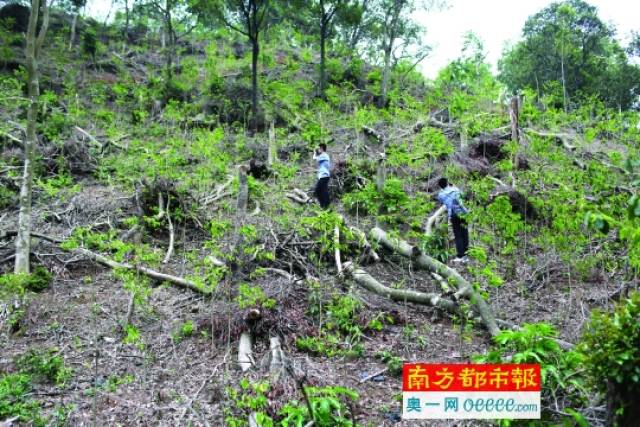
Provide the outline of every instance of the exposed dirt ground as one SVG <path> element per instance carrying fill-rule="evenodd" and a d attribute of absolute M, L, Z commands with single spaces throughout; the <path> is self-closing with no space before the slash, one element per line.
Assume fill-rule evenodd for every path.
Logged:
<path fill-rule="evenodd" d="M 222 425 L 225 388 L 235 382 L 240 374 L 236 362 L 238 313 L 230 313 L 222 291 L 211 299 L 167 285 L 154 287 L 147 304 L 136 308 L 132 321 L 140 329 L 141 341 L 137 344 L 123 344 L 121 324 L 126 314 L 129 295 L 107 269 L 44 244 L 37 247 L 38 256 L 57 274 L 52 287 L 32 300 L 19 334 L 10 336 L 3 347 L 2 361 L 5 369 L 10 371 L 13 357 L 31 348 L 56 348 L 74 372 L 71 379 L 62 390 L 39 385 L 34 396 L 45 402 L 45 408 L 57 405 L 76 405 L 69 418 L 69 425 Z M 369 331 L 364 338 L 365 356 L 357 359 L 312 357 L 297 351 L 294 342 L 296 336 L 318 326 L 306 315 L 308 290 L 303 282 L 291 283 L 279 276 L 266 275 L 258 280 L 268 296 L 276 298 L 281 304 L 265 322 L 264 335 L 258 338 L 254 350 L 257 362 L 267 352 L 269 332 L 282 334 L 284 350 L 307 376 L 309 385 L 345 385 L 361 394 L 355 410 L 359 424 L 375 426 L 454 425 L 483 425 L 480 421 L 457 422 L 428 422 L 400 421 L 401 379 L 386 373 L 364 382 L 364 378 L 385 368 L 385 364 L 371 356 L 386 349 L 408 361 L 460 362 L 486 350 L 489 337 L 478 325 L 465 326 L 432 308 L 393 302 L 331 277 L 321 277 L 333 292 L 353 292 L 365 305 L 365 312 L 390 312 L 397 321 L 378 332 Z M 558 326 L 564 340 L 574 342 L 589 311 L 588 301 L 599 306 L 606 305 L 608 296 L 617 290 L 595 281 L 576 283 L 560 273 L 533 285 L 525 280 L 531 273 L 522 271 L 518 279 L 489 290 L 489 301 L 498 318 L 519 324 L 546 320 Z M 62 219 L 38 220 L 34 228 L 55 235 L 71 224 L 106 222 L 130 204 L 126 196 L 106 188 L 86 186 L 84 190 L 62 205 L 53 204 L 47 210 L 65 213 Z M 439 291 L 428 274 L 413 270 L 407 260 L 384 253 L 387 262 L 366 266 L 368 272 L 386 285 L 402 282 L 408 288 L 424 291 Z M 288 379 L 269 396 L 276 405 L 298 395 L 294 382 Z M 181 324 L 191 319 L 198 328 L 194 336 L 174 339 Z M 184 263 L 176 256 L 165 271 L 184 275 Z M 187 250 L 201 245 L 197 237 L 178 239 L 178 246 Z M 248 375 L 253 379 L 268 378 L 268 374 L 258 368 Z M 82 220 L 76 216 L 76 203 L 83 203 Z M 36 217 L 43 218 L 44 210 L 38 210 Z M 92 392 L 92 384 L 98 385 L 97 393 Z M 52 257 L 47 251 L 61 254 Z"/>

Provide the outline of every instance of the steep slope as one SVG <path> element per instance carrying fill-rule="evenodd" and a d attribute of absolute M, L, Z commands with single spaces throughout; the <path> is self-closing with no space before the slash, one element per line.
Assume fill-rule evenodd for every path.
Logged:
<path fill-rule="evenodd" d="M 544 417 L 556 421 L 564 418 L 577 386 L 565 384 L 566 353 L 552 344 L 577 343 L 591 307 L 611 307 L 612 301 L 637 286 L 638 250 L 620 232 L 635 171 L 625 169 L 625 158 L 637 158 L 638 115 L 614 115 L 593 105 L 570 114 L 540 108 L 526 95 L 520 113 L 520 137 L 511 141 L 509 112 L 495 103 L 497 83 L 483 80 L 425 82 L 415 75 L 399 79 L 387 109 L 374 108 L 380 73 L 360 60 L 331 59 L 327 100 L 313 98 L 313 79 L 317 58 L 305 37 L 284 30 L 274 33 L 262 57 L 262 97 L 264 113 L 259 134 L 246 133 L 249 109 L 247 52 L 225 34 L 213 40 L 197 36 L 185 43 L 174 81 L 162 81 L 162 57 L 141 44 L 124 47 L 117 39 L 107 39 L 96 62 L 52 48 L 45 60 L 39 169 L 34 201 L 34 231 L 65 242 L 53 243 L 40 238 L 34 250 L 34 263 L 54 273 L 50 288 L 28 296 L 20 311 L 4 303 L 2 373 L 23 372 L 18 357 L 35 349 L 50 359 L 60 358 L 71 371 L 51 381 L 33 381 L 33 398 L 42 417 L 55 416 L 70 424 L 216 425 L 243 425 L 254 412 L 272 417 L 310 420 L 302 387 L 309 388 L 311 403 L 337 402 L 330 412 L 333 425 L 417 425 L 400 419 L 401 409 L 399 367 L 402 361 L 462 362 L 476 355 L 507 358 L 526 352 L 517 339 L 495 346 L 469 301 L 453 298 L 456 285 L 419 268 L 419 262 L 390 251 L 371 238 L 368 231 L 377 226 L 417 247 L 420 252 L 446 264 L 453 252 L 446 221 L 439 221 L 429 236 L 422 228 L 438 207 L 434 199 L 435 180 L 444 174 L 468 193 L 472 242 L 471 262 L 455 269 L 486 302 L 502 329 L 536 323 L 522 332 L 527 345 L 540 342 L 551 347 L 534 356 L 559 372 L 544 394 Z M 336 267 L 336 248 L 343 263 L 351 261 L 387 287 L 440 295 L 456 306 L 457 313 L 375 295 Z M 327 142 L 334 165 L 332 210 L 322 211 L 313 203 L 299 203 L 289 196 L 296 189 L 309 196 L 316 179 L 310 153 L 321 142 Z M 17 171 L 21 161 L 18 140 L 2 136 L 2 232 L 16 230 Z M 21 108 L 4 100 L 2 117 L 9 135 L 20 135 Z M 236 362 L 241 335 L 252 336 L 251 371 L 241 373 Z M 140 266 L 190 282 L 195 291 L 151 278 Z M 4 73 L 0 82 L 9 97 L 20 98 L 20 81 Z M 4 235 L 0 268 L 9 273 L 12 245 Z M 121 268 L 108 269 L 87 258 L 87 250 L 119 263 Z M 278 352 L 268 350 L 277 336 L 289 368 L 273 367 Z M 599 423 L 602 415 L 585 403 L 584 414 Z"/>

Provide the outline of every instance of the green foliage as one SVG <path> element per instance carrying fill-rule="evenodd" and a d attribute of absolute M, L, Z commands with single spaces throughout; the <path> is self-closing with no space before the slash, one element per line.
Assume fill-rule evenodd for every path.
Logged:
<path fill-rule="evenodd" d="M 125 344 L 130 344 L 135 346 L 142 351 L 145 347 L 145 346 L 143 341 L 139 330 L 134 326 L 130 324 L 126 324 L 124 328 L 125 335 L 122 342 Z"/>
<path fill-rule="evenodd" d="M 161 259 L 161 254 L 157 251 L 145 245 L 137 245 L 130 243 L 125 243 L 117 238 L 117 230 L 113 229 L 103 233 L 93 231 L 88 228 L 82 227 L 78 227 L 73 232 L 71 237 L 61 244 L 61 247 L 66 250 L 72 250 L 79 247 L 85 247 L 90 249 L 109 253 L 115 261 L 122 262 L 129 258 L 133 257 L 140 261 L 153 265 L 159 263 Z"/>
<path fill-rule="evenodd" d="M 82 52 L 90 57 L 95 61 L 98 46 L 97 35 L 96 30 L 92 27 L 85 30 L 82 36 Z"/>
<path fill-rule="evenodd" d="M 193 336 L 196 327 L 192 320 L 188 320 L 180 325 L 178 329 L 171 334 L 172 340 L 176 343 L 178 343 L 184 339 Z"/>
<path fill-rule="evenodd" d="M 332 297 L 331 301 L 326 305 L 323 313 L 324 321 L 318 335 L 314 336 L 301 337 L 296 340 L 296 346 L 300 350 L 329 357 L 340 356 L 346 356 L 357 357 L 362 355 L 364 349 L 360 343 L 363 332 L 363 324 L 360 314 L 362 307 L 362 303 L 350 295 Z M 311 304 L 309 310 L 319 315 L 319 310 Z"/>
<path fill-rule="evenodd" d="M 313 420 L 308 411 L 307 405 L 301 402 L 295 401 L 289 402 L 281 409 L 280 414 L 283 417 L 279 424 L 283 427 L 302 427 L 306 425 L 311 421 L 319 427 L 350 427 L 355 425 L 352 419 L 354 415 L 349 415 L 349 401 L 357 401 L 359 395 L 354 391 L 344 387 L 337 386 L 320 388 L 312 387 L 307 387 L 306 390 L 309 397 L 314 416 Z"/>
<path fill-rule="evenodd" d="M 620 399 L 615 403 L 619 408 L 632 403 L 640 390 L 640 293 L 634 291 L 629 297 L 621 301 L 611 313 L 595 310 L 592 315 L 579 347 L 585 358 L 585 365 L 588 370 L 592 382 L 599 391 L 605 394 L 614 401 Z M 613 391 L 616 395 L 610 395 Z"/>
<path fill-rule="evenodd" d="M 37 426 L 44 426 L 45 422 L 40 415 L 40 404 L 28 397 L 32 389 L 30 376 L 22 373 L 16 374 L 0 374 L 0 419 L 6 419 L 18 417 L 20 421 L 27 423 L 30 422 Z"/>
<path fill-rule="evenodd" d="M 409 223 L 413 218 L 417 218 L 421 221 L 433 206 L 433 203 L 428 203 L 423 199 L 419 197 L 410 198 L 404 189 L 404 181 L 399 178 L 386 178 L 382 192 L 378 191 L 375 183 L 369 182 L 365 185 L 363 189 L 353 191 L 344 195 L 342 201 L 349 209 L 354 210 L 357 208 L 359 213 L 364 214 L 376 214 L 382 219 L 392 224 L 405 223 Z"/>
<path fill-rule="evenodd" d="M 76 194 L 80 191 L 80 184 L 74 184 L 73 178 L 66 173 L 62 172 L 51 178 L 44 179 L 36 178 L 36 186 L 43 190 L 49 198 L 54 198 Z"/>
<path fill-rule="evenodd" d="M 503 255 L 507 255 L 513 253 L 518 246 L 520 233 L 530 229 L 524 222 L 520 214 L 512 212 L 512 207 L 508 196 L 499 196 L 490 204 L 486 208 L 486 212 L 477 214 L 473 217 L 488 222 L 494 233 L 483 236 L 482 240 L 486 243 L 498 248 Z"/>
<path fill-rule="evenodd" d="M 571 102 L 578 101 L 586 102 L 593 95 L 612 107 L 629 108 L 640 90 L 638 83 L 640 76 L 640 67 L 631 64 L 614 37 L 615 29 L 610 27 L 599 18 L 595 7 L 581 0 L 569 0 L 553 3 L 527 19 L 523 31 L 523 40 L 514 45 L 503 57 L 499 63 L 500 79 L 514 91 L 526 87 L 537 90 L 540 97 L 540 88 L 547 97 L 546 103 L 552 107 L 568 109 Z"/>
<path fill-rule="evenodd" d="M 64 360 L 58 354 L 58 350 L 54 348 L 49 349 L 31 349 L 26 353 L 16 358 L 15 362 L 17 367 L 24 373 L 31 375 L 35 379 L 47 381 L 54 383 L 59 386 L 63 386 L 70 377 L 72 372 L 71 369 L 65 367 Z"/>
<path fill-rule="evenodd" d="M 234 427 L 238 427 L 246 425 L 246 420 L 251 413 L 255 413 L 258 420 L 258 425 L 262 427 L 270 427 L 274 426 L 272 418 L 265 413 L 269 407 L 269 402 L 266 395 L 270 391 L 270 386 L 269 382 L 263 381 L 251 383 L 248 379 L 244 378 L 239 381 L 239 387 L 226 387 L 226 393 L 234 406 L 224 408 L 225 424 Z"/>
<path fill-rule="evenodd" d="M 17 273 L 19 274 L 5 274 L 0 276 L 0 298 L 12 295 L 23 295 L 27 290 L 35 292 L 41 292 L 49 287 L 53 278 L 51 273 L 42 266 L 36 266 L 36 267 L 31 274 Z"/>
<path fill-rule="evenodd" d="M 507 355 L 512 363 L 537 363 L 541 365 L 541 370 L 543 389 L 554 395 L 559 392 L 571 394 L 577 391 L 586 395 L 584 383 L 581 377 L 576 374 L 584 362 L 584 357 L 580 352 L 563 350 L 556 341 L 558 335 L 557 331 L 552 325 L 545 323 L 537 323 L 533 324 L 524 324 L 520 330 L 503 330 L 494 338 L 495 346 L 488 354 L 474 357 L 474 361 L 482 363 L 503 363 Z"/>
<path fill-rule="evenodd" d="M 262 288 L 258 286 L 252 286 L 242 283 L 238 289 L 238 296 L 234 299 L 240 309 L 253 308 L 263 308 L 268 310 L 276 307 L 276 300 L 272 298 L 267 298 Z"/>
<path fill-rule="evenodd" d="M 131 375 L 128 374 L 121 377 L 117 375 L 112 375 L 108 378 L 104 384 L 104 389 L 111 393 L 116 393 L 120 385 L 133 383 L 134 379 L 135 378 Z"/>
<path fill-rule="evenodd" d="M 301 220 L 301 225 L 305 227 L 299 231 L 304 235 L 309 235 L 309 230 L 317 235 L 316 240 L 320 247 L 320 253 L 323 254 L 331 253 L 335 250 L 334 233 L 335 228 L 338 227 L 340 231 L 341 241 L 353 240 L 353 232 L 345 226 L 343 218 L 337 212 L 330 210 L 319 210 L 316 216 L 306 217 Z M 347 250 L 346 245 L 339 243 L 341 250 Z"/>
<path fill-rule="evenodd" d="M 386 350 L 377 353 L 375 357 L 379 359 L 387 365 L 388 370 L 389 374 L 394 376 L 398 376 L 402 373 L 403 365 L 403 359 L 393 354 L 392 352 Z"/>

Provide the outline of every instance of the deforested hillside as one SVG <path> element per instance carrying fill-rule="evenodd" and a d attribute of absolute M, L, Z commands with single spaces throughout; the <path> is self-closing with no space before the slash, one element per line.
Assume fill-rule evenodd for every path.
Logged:
<path fill-rule="evenodd" d="M 632 61 L 633 43 L 625 52 L 588 4 L 578 0 L 551 5 L 527 21 L 524 33 L 529 50 L 518 43 L 505 53 L 496 77 L 485 60 L 481 41 L 471 33 L 460 56 L 430 80 L 421 75 L 414 58 L 423 56 L 420 25 L 411 18 L 420 2 L 359 1 L 279 2 L 255 1 L 136 1 L 115 5 L 109 19 L 99 22 L 83 15 L 83 1 L 58 2 L 0 3 L 0 424 L 22 426 L 138 425 L 315 426 L 511 425 L 506 420 L 403 420 L 402 363 L 538 363 L 542 369 L 541 420 L 512 421 L 528 425 L 635 425 L 640 377 L 640 297 L 637 291 L 640 262 L 640 118 L 637 111 L 640 73 Z M 450 222 L 469 232 L 469 249 L 457 247 Z M 329 206 L 319 206 L 318 183 L 328 174 Z M 456 188 L 453 209 L 442 177 Z"/>

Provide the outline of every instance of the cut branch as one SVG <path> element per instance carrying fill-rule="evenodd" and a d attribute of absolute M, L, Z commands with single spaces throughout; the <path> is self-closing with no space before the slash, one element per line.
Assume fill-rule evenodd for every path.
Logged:
<path fill-rule="evenodd" d="M 114 269 L 118 268 L 137 271 L 153 279 L 167 282 L 182 288 L 189 289 L 198 293 L 206 295 L 210 295 L 211 292 L 204 289 L 193 282 L 179 277 L 159 272 L 140 265 L 132 265 L 127 263 L 123 263 L 112 260 L 100 254 L 96 253 L 84 248 L 79 247 L 69 251 L 80 255 L 106 266 Z M 54 237 L 38 233 L 30 232 L 31 236 L 54 243 L 59 244 L 63 242 L 62 240 Z M 17 231 L 11 230 L 0 234 L 0 238 L 8 237 L 17 235 Z"/>
<path fill-rule="evenodd" d="M 93 136 L 90 133 L 83 129 L 78 126 L 75 126 L 75 129 L 92 142 L 96 147 L 102 151 L 103 149 L 103 144 L 101 143 Z"/>
<path fill-rule="evenodd" d="M 362 128 L 365 134 L 366 135 L 373 138 L 382 144 L 385 140 L 385 136 L 380 133 L 374 129 L 368 126 L 363 126 Z"/>
<path fill-rule="evenodd" d="M 205 206 L 217 201 L 223 198 L 231 195 L 231 191 L 226 191 L 233 181 L 234 177 L 231 175 L 225 183 L 220 185 L 216 186 L 215 193 L 216 194 L 206 197 L 201 201 L 201 206 Z"/>
<path fill-rule="evenodd" d="M 339 275 L 342 274 L 343 266 L 342 266 L 340 250 L 340 232 L 339 227 L 337 224 L 334 228 L 334 234 L 333 238 L 334 248 L 334 252 L 336 267 Z"/>
<path fill-rule="evenodd" d="M 174 241 L 175 237 L 173 224 L 170 215 L 170 196 L 168 196 L 166 212 L 168 224 L 169 234 L 169 245 L 164 259 L 163 260 L 163 264 L 167 264 L 173 252 L 174 248 Z"/>
<path fill-rule="evenodd" d="M 350 226 L 349 228 L 352 233 L 357 237 L 359 241 L 359 245 L 363 248 L 364 254 L 370 257 L 375 262 L 379 262 L 380 258 L 376 251 L 374 250 L 369 242 L 365 233 L 356 227 Z"/>
<path fill-rule="evenodd" d="M 428 236 L 432 236 L 434 232 L 434 226 L 446 211 L 446 207 L 447 206 L 443 205 L 433 213 L 428 219 L 425 228 L 425 235 Z"/>
<path fill-rule="evenodd" d="M 305 204 L 307 204 L 311 202 L 311 198 L 303 191 L 299 189 L 295 188 L 292 191 L 285 194 L 286 197 L 298 203 Z"/>
<path fill-rule="evenodd" d="M 524 131 L 540 137 L 554 138 L 562 145 L 567 149 L 571 151 L 576 150 L 577 146 L 571 144 L 571 141 L 577 139 L 577 136 L 567 133 L 554 133 L 542 131 L 538 131 L 534 129 L 530 128 L 525 128 Z"/>

